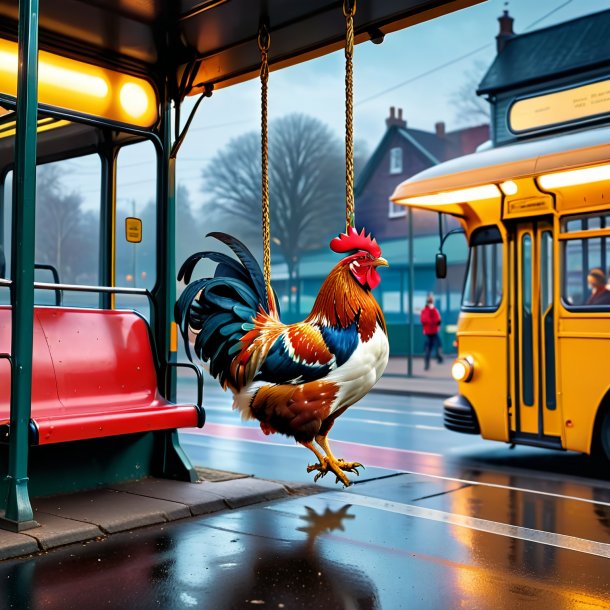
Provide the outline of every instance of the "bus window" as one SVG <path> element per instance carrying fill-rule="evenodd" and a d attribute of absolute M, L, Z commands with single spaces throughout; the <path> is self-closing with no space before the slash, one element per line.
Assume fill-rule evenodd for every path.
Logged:
<path fill-rule="evenodd" d="M 551 231 L 543 231 L 540 254 L 541 295 L 541 311 L 545 313 L 553 301 L 553 241 Z"/>
<path fill-rule="evenodd" d="M 562 233 L 568 238 L 563 240 L 563 300 L 565 305 L 569 307 L 580 307 L 610 309 L 610 287 L 605 286 L 609 283 L 608 275 L 610 271 L 610 235 L 583 237 L 581 233 L 589 231 L 597 231 L 610 229 L 610 214 L 597 214 L 576 215 L 562 221 Z M 580 233 L 571 239 L 569 233 Z"/>
<path fill-rule="evenodd" d="M 608 282 L 608 265 L 610 261 L 610 237 L 600 237 L 596 238 L 567 240 L 564 242 L 563 297 L 564 303 L 568 306 L 601 307 L 610 309 L 610 293 L 604 284 Z M 595 271 L 595 276 L 599 276 L 601 280 L 596 287 L 589 276 L 590 271 Z M 594 298 L 594 292 L 599 295 Z"/>
<path fill-rule="evenodd" d="M 462 309 L 470 310 L 495 311 L 501 303 L 502 297 L 502 246 L 500 233 L 496 227 L 486 227 L 473 234 L 471 241 L 471 245 L 462 304 Z"/>

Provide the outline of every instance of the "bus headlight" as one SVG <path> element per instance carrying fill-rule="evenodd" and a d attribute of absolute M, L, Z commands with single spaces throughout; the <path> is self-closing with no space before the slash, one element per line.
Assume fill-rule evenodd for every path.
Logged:
<path fill-rule="evenodd" d="M 451 373 L 454 380 L 458 382 L 468 382 L 472 379 L 474 371 L 474 366 L 472 357 L 466 356 L 457 359 L 452 366 Z"/>

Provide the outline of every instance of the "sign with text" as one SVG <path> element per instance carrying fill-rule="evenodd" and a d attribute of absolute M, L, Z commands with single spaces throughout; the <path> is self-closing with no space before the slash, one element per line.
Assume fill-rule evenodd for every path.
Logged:
<path fill-rule="evenodd" d="M 142 240 L 142 221 L 140 218 L 130 217 L 125 218 L 125 230 L 126 240 L 131 243 L 140 243 Z"/>
<path fill-rule="evenodd" d="M 604 115 L 610 114 L 610 80 L 604 80 L 598 82 L 516 101 L 509 110 L 509 128 L 516 133 L 520 133 L 547 128 L 558 125 L 584 121 Z"/>

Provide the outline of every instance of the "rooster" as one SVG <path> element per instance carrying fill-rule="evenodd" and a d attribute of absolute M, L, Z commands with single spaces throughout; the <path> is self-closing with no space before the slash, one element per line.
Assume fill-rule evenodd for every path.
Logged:
<path fill-rule="evenodd" d="M 350 227 L 347 232 L 332 240 L 330 246 L 334 252 L 347 254 L 332 270 L 322 285 L 309 316 L 303 322 L 284 324 L 280 321 L 277 297 L 272 290 L 268 291 L 259 265 L 248 249 L 237 238 L 218 232 L 208 234 L 227 245 L 239 260 L 219 252 L 209 251 L 194 254 L 184 262 L 177 277 L 187 284 L 175 307 L 175 317 L 191 360 L 190 339 L 194 334 L 194 351 L 198 358 L 209 363 L 209 373 L 234 394 L 233 408 L 240 411 L 243 419 L 257 419 L 264 434 L 279 433 L 291 437 L 315 454 L 317 462 L 307 467 L 308 472 L 317 471 L 314 482 L 331 471 L 346 486 L 351 484 L 345 472 L 359 473 L 360 463 L 337 459 L 330 450 L 327 436 L 337 417 L 368 393 L 381 376 L 388 362 L 389 349 L 386 325 L 382 311 L 371 292 L 381 281 L 376 267 L 388 265 L 375 239 Z M 217 263 L 214 277 L 190 281 L 195 265 L 204 258 Z"/>

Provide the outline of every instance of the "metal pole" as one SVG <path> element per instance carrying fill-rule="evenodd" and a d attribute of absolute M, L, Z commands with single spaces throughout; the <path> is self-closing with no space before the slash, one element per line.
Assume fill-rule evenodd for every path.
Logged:
<path fill-rule="evenodd" d="M 116 213 L 116 166 L 117 152 L 110 142 L 104 144 L 102 155 L 101 201 L 100 239 L 99 252 L 99 285 L 104 286 L 115 286 L 115 249 Z M 114 309 L 115 295 L 110 293 L 99 293 L 99 307 L 103 309 Z"/>
<path fill-rule="evenodd" d="M 173 318 L 173 310 L 176 297 L 175 248 L 175 201 L 176 188 L 175 181 L 176 159 L 171 154 L 171 105 L 169 99 L 163 99 L 162 104 L 162 135 L 163 148 L 158 157 L 157 237 L 157 275 L 156 284 L 152 292 L 157 305 L 158 319 L 154 320 L 154 330 L 160 356 L 170 362 L 176 362 L 177 332 Z M 169 380 L 167 387 L 169 400 L 175 401 L 176 383 L 175 370 L 168 375 Z"/>
<path fill-rule="evenodd" d="M 413 375 L 414 334 L 414 290 L 415 286 L 414 269 L 414 257 L 413 234 L 413 209 L 408 206 L 408 251 L 409 279 L 408 283 L 409 293 L 409 338 L 407 364 L 407 375 L 412 378 Z"/>
<path fill-rule="evenodd" d="M 162 102 L 162 150 L 158 151 L 157 241 L 157 279 L 153 294 L 156 306 L 156 315 L 153 324 L 158 351 L 162 358 L 169 363 L 177 362 L 178 329 L 173 317 L 173 310 L 176 298 L 175 248 L 176 236 L 176 160 L 174 155 L 179 147 L 172 149 L 171 134 L 171 104 L 166 85 Z M 180 445 L 177 429 L 159 431 L 156 435 L 162 444 L 155 449 L 156 471 L 164 476 L 194 482 L 198 480 L 198 476 Z M 167 385 L 159 388 L 168 400 L 175 402 L 177 383 L 175 366 L 166 375 Z"/>
<path fill-rule="evenodd" d="M 38 76 L 37 72 L 38 50 L 38 0 L 19 0 L 18 48 L 18 61 L 13 216 L 12 253 L 12 334 L 11 349 L 12 357 L 9 456 L 5 513 L 1 524 L 4 528 L 20 531 L 37 525 L 33 518 L 28 489 L 28 475 L 29 429 L 31 407 L 34 286 L 36 171 L 37 115 Z"/>
<path fill-rule="evenodd" d="M 132 256 L 132 265 L 133 283 L 134 287 L 137 287 L 136 269 L 137 265 L 137 247 L 136 243 L 133 243 Z M 132 198 L 131 204 L 132 202 L 132 217 L 136 218 L 136 200 Z"/>

